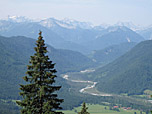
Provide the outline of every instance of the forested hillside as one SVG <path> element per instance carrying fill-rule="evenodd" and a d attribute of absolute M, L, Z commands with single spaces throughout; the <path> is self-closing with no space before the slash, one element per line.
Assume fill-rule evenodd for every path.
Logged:
<path fill-rule="evenodd" d="M 15 100 L 20 99 L 18 92 L 19 92 L 19 84 L 24 83 L 22 77 L 25 76 L 26 68 L 26 67 L 29 63 L 28 64 L 31 54 L 32 56 L 34 52 L 35 40 L 33 39 L 28 38 L 20 36 L 16 37 L 13 37 L 9 38 L 0 36 L 0 51 L 0 78 L 0 99 L 7 100 Z M 56 49 L 48 45 L 47 45 L 49 53 L 50 59 L 53 60 L 53 63 L 56 63 L 56 68 L 58 72 L 57 74 L 59 75 L 61 73 L 69 71 L 75 71 L 81 69 L 86 68 L 95 63 L 90 60 L 90 59 L 81 54 L 82 53 L 72 51 Z M 65 80 L 58 76 L 57 81 L 58 79 L 57 84 L 61 84 L 63 87 L 63 89 L 61 91 L 61 95 L 66 96 L 67 92 L 70 87 L 66 82 Z"/>
<path fill-rule="evenodd" d="M 152 63 L 151 65 L 152 61 L 151 55 L 152 57 L 152 51 L 151 49 L 152 45 L 152 41 L 145 41 L 140 43 L 124 55 L 119 58 L 113 62 L 104 67 L 100 68 L 95 72 L 93 74 L 94 79 L 98 81 L 99 82 L 97 86 L 100 91 L 108 92 L 113 93 L 119 93 L 137 94 L 141 94 L 147 89 L 151 90 L 152 86 Z"/>
<path fill-rule="evenodd" d="M 106 64 L 111 62 L 124 54 L 134 47 L 134 46 L 137 44 L 132 42 L 130 43 L 124 43 L 117 45 L 113 45 L 108 47 L 101 50 L 98 50 L 94 51 L 90 54 L 90 58 L 91 58 L 98 63 L 102 64 Z"/>

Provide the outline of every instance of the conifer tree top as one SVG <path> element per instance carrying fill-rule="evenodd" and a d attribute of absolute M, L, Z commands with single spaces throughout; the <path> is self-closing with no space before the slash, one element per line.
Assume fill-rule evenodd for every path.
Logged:
<path fill-rule="evenodd" d="M 59 90 L 62 87 L 60 86 L 55 86 L 51 84 L 55 83 L 55 77 L 58 77 L 54 74 L 56 73 L 56 69 L 54 69 L 54 65 L 47 55 L 45 55 L 47 52 L 44 41 L 42 35 L 41 37 L 42 33 L 40 30 L 38 39 L 36 42 L 35 53 L 31 58 L 29 63 L 27 73 L 26 71 L 27 76 L 24 76 L 23 79 L 27 82 L 29 82 L 25 85 L 19 85 L 21 86 L 21 90 L 20 94 L 23 98 L 23 100 L 19 101 L 16 103 L 22 107 L 21 112 L 23 114 L 62 114 L 61 112 L 57 112 L 54 110 L 60 109 L 62 108 L 58 105 L 64 101 L 62 99 L 58 99 L 56 94 L 54 92 Z"/>
<path fill-rule="evenodd" d="M 89 114 L 91 113 L 87 112 L 88 107 L 86 107 L 86 103 L 85 102 L 82 104 L 82 108 L 80 113 L 79 111 L 78 114 Z"/>

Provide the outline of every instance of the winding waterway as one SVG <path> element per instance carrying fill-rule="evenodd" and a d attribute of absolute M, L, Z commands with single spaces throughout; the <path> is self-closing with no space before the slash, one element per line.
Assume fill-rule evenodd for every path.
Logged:
<path fill-rule="evenodd" d="M 79 90 L 80 93 L 85 93 L 90 94 L 96 96 L 113 96 L 110 94 L 102 93 L 98 91 L 88 91 L 91 90 L 95 89 L 95 85 L 96 87 L 97 82 L 90 81 L 76 80 L 71 80 L 69 79 L 69 75 L 65 74 L 67 75 L 63 75 L 63 78 L 69 81 L 77 83 L 88 83 L 88 85 L 86 87 Z"/>

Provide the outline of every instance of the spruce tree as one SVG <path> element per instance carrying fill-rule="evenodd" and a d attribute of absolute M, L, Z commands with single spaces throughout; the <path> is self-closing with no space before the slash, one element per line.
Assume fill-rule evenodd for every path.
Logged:
<path fill-rule="evenodd" d="M 60 86 L 56 86 L 54 85 L 56 76 L 55 73 L 56 73 L 56 69 L 54 69 L 54 65 L 49 59 L 48 55 L 46 55 L 47 51 L 47 47 L 46 47 L 42 36 L 41 35 L 42 32 L 40 31 L 38 39 L 36 44 L 35 51 L 36 51 L 34 55 L 32 56 L 31 57 L 30 62 L 29 60 L 30 65 L 27 66 L 27 71 L 26 74 L 28 75 L 23 77 L 23 78 L 27 83 L 24 85 L 19 85 L 21 86 L 21 90 L 20 94 L 23 98 L 23 100 L 19 101 L 16 103 L 22 107 L 21 112 L 21 114 L 64 114 L 61 112 L 56 112 L 57 109 L 63 109 L 59 106 L 63 101 L 63 99 L 59 99 L 57 98 L 57 94 L 53 92 L 59 91 L 58 90 L 62 87 Z"/>
<path fill-rule="evenodd" d="M 82 106 L 81 112 L 78 112 L 78 114 L 89 114 L 91 113 L 87 112 L 88 107 L 86 107 L 85 101 Z"/>

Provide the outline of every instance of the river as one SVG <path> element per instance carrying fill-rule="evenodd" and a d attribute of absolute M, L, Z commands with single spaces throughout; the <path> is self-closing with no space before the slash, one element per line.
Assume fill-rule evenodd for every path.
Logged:
<path fill-rule="evenodd" d="M 90 81 L 78 80 L 71 80 L 69 79 L 69 75 L 65 74 L 67 75 L 63 75 L 63 78 L 69 81 L 71 81 L 77 83 L 88 83 L 88 85 L 86 87 L 79 90 L 80 93 L 85 93 L 96 96 L 113 96 L 110 94 L 102 93 L 96 90 L 95 87 L 97 83 L 97 82 Z"/>

